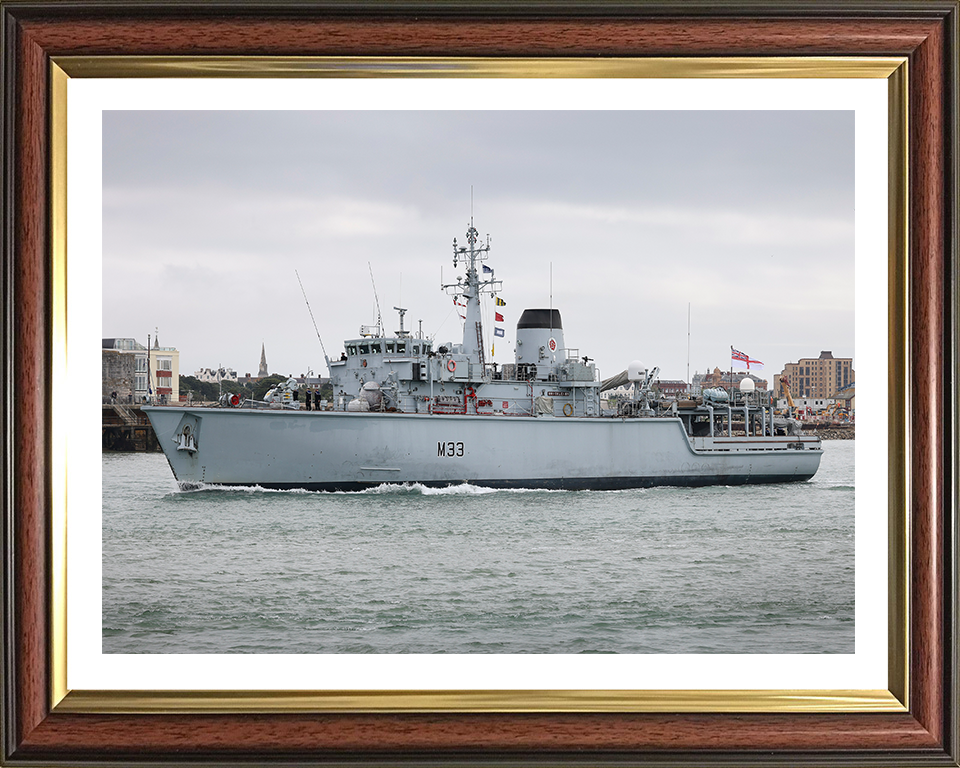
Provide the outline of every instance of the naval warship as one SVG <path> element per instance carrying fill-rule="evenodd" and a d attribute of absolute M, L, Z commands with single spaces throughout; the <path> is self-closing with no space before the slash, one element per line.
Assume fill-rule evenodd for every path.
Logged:
<path fill-rule="evenodd" d="M 775 415 L 770 393 L 754 391 L 749 376 L 735 390 L 710 389 L 694 400 L 663 399 L 656 391 L 657 367 L 649 370 L 634 360 L 623 373 L 603 381 L 591 359 L 566 346 L 559 309 L 525 308 L 516 326 L 515 362 L 501 365 L 486 360 L 481 298 L 498 301 L 502 284 L 486 264 L 491 240 L 481 241 L 471 218 L 464 246 L 453 240 L 453 266 L 466 272 L 442 288 L 462 310 L 463 341 L 443 344 L 403 329 L 405 309 L 400 308 L 400 330 L 390 336 L 379 326 L 361 326 L 358 337 L 346 341 L 339 359 L 325 358 L 335 398 L 321 410 L 304 409 L 294 378 L 276 387 L 261 401 L 230 395 L 214 406 L 149 406 L 144 408 L 181 489 L 210 485 L 353 492 L 385 484 L 457 485 L 466 483 L 491 488 L 575 489 L 620 489 L 659 486 L 735 485 L 809 480 L 817 472 L 823 450 L 818 437 L 801 435 L 798 422 Z M 632 384 L 632 397 L 618 400 L 616 410 L 602 408 L 601 392 L 625 384 Z"/>

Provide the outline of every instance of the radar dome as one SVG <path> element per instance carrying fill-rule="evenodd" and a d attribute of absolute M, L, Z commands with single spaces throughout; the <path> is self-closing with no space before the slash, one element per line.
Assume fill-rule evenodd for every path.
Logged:
<path fill-rule="evenodd" d="M 628 381 L 640 381 L 644 379 L 646 375 L 646 370 L 644 364 L 638 360 L 634 360 L 628 365 L 627 374 Z"/>
<path fill-rule="evenodd" d="M 755 383 L 751 378 L 745 377 L 740 381 L 739 386 L 739 390 L 743 393 L 750 393 L 754 392 L 756 388 Z"/>

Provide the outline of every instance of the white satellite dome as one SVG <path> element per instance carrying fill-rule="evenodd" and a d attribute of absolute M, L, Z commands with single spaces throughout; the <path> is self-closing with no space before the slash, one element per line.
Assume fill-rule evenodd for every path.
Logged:
<path fill-rule="evenodd" d="M 633 382 L 642 381 L 646 375 L 646 369 L 643 363 L 637 359 L 628 364 L 627 375 L 628 380 Z"/>
<path fill-rule="evenodd" d="M 739 390 L 743 393 L 751 393 L 755 391 L 756 387 L 755 382 L 750 377 L 745 377 L 740 381 L 739 386 Z"/>

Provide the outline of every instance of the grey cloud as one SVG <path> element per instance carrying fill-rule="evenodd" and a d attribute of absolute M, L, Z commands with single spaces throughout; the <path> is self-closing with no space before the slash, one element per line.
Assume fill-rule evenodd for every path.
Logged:
<path fill-rule="evenodd" d="M 564 314 L 567 341 L 613 373 L 635 356 L 661 366 L 666 377 L 685 377 L 687 303 L 693 304 L 692 370 L 726 364 L 731 343 L 766 362 L 768 377 L 795 356 L 832 348 L 839 355 L 853 355 L 853 115 L 844 112 L 109 112 L 104 114 L 104 336 L 138 335 L 160 324 L 162 338 L 181 349 L 183 372 L 218 363 L 255 372 L 262 340 L 273 369 L 287 374 L 323 366 L 294 271 L 300 270 L 329 353 L 374 315 L 368 261 L 373 269 L 388 329 L 397 323 L 391 308 L 400 301 L 411 309 L 406 319 L 450 340 L 460 335 L 449 299 L 438 291 L 441 268 L 451 278 L 450 242 L 462 236 L 470 214 L 470 186 L 474 187 L 477 228 L 494 236 L 491 262 L 506 285 L 508 338 L 523 306 L 546 306 L 553 263 L 555 304 Z M 121 287 L 132 281 L 146 282 L 157 301 L 124 302 Z"/>

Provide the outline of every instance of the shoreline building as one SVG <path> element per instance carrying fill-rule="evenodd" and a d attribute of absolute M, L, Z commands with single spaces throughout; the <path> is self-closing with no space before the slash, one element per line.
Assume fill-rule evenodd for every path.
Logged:
<path fill-rule="evenodd" d="M 151 389 L 160 402 L 177 402 L 179 398 L 179 350 L 174 347 L 160 347 L 156 341 L 150 350 L 132 338 L 102 338 L 103 362 L 103 388 L 105 397 L 116 391 L 120 400 L 125 395 L 133 398 L 124 402 L 141 403 L 148 402 L 151 398 Z M 107 353 L 111 350 L 133 358 L 133 372 L 132 391 L 124 387 L 121 394 L 122 377 L 116 378 L 111 374 L 129 369 L 129 363 L 120 361 Z M 116 379 L 108 389 L 107 378 Z"/>
<path fill-rule="evenodd" d="M 102 350 L 102 403 L 106 404 L 110 403 L 133 404 L 136 380 L 136 357 L 121 350 L 104 346 Z M 144 362 L 147 357 L 144 353 Z"/>
<path fill-rule="evenodd" d="M 654 389 L 667 398 L 678 398 L 688 393 L 689 389 L 687 382 L 681 380 L 667 379 L 657 379 L 654 383 Z"/>
<path fill-rule="evenodd" d="M 216 369 L 208 368 L 203 368 L 194 373 L 194 377 L 200 381 L 206 383 L 218 383 L 225 381 L 238 382 L 238 375 L 234 369 L 220 367 Z"/>
<path fill-rule="evenodd" d="M 154 340 L 154 345 L 150 352 L 149 378 L 152 378 L 155 385 L 155 394 L 161 398 L 160 402 L 179 402 L 179 351 L 173 347 L 160 347 L 157 340 Z"/>
<path fill-rule="evenodd" d="M 102 338 L 102 380 L 103 396 L 107 398 L 117 391 L 117 401 L 126 404 L 140 403 L 147 390 L 147 351 L 145 346 L 131 338 Z M 129 381 L 124 380 L 129 376 Z"/>
<path fill-rule="evenodd" d="M 750 373 L 723 371 L 716 366 L 712 372 L 702 374 L 698 372 L 693 376 L 689 390 L 690 396 L 700 396 L 704 389 L 716 388 L 731 389 L 738 389 L 742 379 L 749 378 L 753 380 L 757 391 L 767 391 L 768 384 L 766 379 L 762 379 Z"/>
<path fill-rule="evenodd" d="M 841 390 L 855 382 L 855 372 L 852 366 L 852 358 L 835 358 L 831 351 L 821 351 L 819 358 L 804 358 L 795 363 L 787 363 L 782 372 L 774 376 L 774 389 L 778 396 L 781 394 L 780 381 L 785 375 L 788 379 L 793 400 L 799 398 L 818 399 L 835 398 Z"/>

